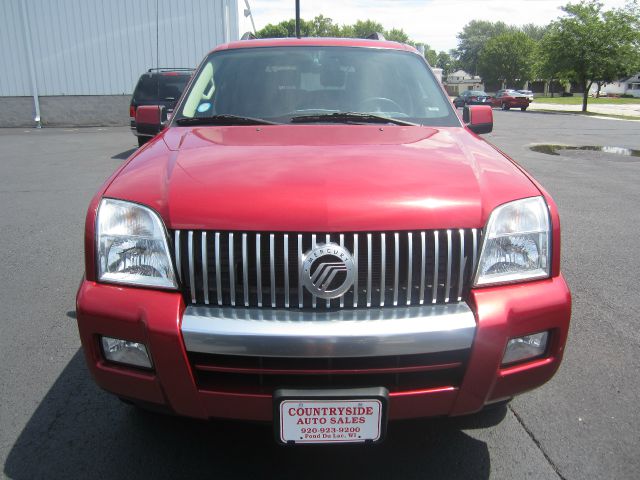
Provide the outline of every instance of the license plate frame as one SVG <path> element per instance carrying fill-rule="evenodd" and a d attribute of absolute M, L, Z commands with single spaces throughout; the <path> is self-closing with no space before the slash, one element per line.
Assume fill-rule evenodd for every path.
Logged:
<path fill-rule="evenodd" d="M 279 389 L 273 393 L 274 418 L 274 433 L 277 443 L 285 445 L 319 445 L 342 444 L 374 444 L 382 442 L 386 433 L 388 410 L 388 390 L 382 386 L 373 388 L 305 390 L 293 389 Z M 308 415 L 289 415 L 290 408 L 314 409 L 321 409 L 322 414 L 318 416 Z M 304 422 L 307 417 L 317 423 L 298 425 L 295 417 Z M 339 407 L 343 409 L 340 414 L 332 415 Z M 321 419 L 325 419 L 325 423 L 319 423 Z M 330 408 L 337 409 L 332 412 Z M 347 415 L 347 410 L 352 415 Z M 302 429 L 308 429 L 304 433 Z"/>

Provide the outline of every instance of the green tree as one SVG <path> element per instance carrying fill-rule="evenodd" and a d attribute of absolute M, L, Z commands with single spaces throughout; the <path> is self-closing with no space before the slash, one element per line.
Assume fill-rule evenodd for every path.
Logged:
<path fill-rule="evenodd" d="M 444 51 L 440 51 L 436 57 L 435 66 L 443 70 L 443 77 L 445 77 L 458 69 L 457 61 L 456 61 L 451 54 Z"/>
<path fill-rule="evenodd" d="M 384 33 L 384 27 L 380 23 L 370 20 L 358 20 L 352 27 L 352 38 L 365 38 L 373 33 L 377 32 Z"/>
<path fill-rule="evenodd" d="M 520 30 L 533 40 L 537 42 L 541 40 L 548 29 L 548 25 L 544 26 L 541 26 L 530 23 L 531 24 L 526 24 L 521 27 Z"/>
<path fill-rule="evenodd" d="M 599 83 L 612 81 L 635 71 L 640 64 L 640 16 L 637 2 L 633 1 L 623 8 L 604 11 L 601 3 L 590 0 L 575 4 L 570 3 L 561 8 L 567 14 L 553 22 L 541 42 L 541 50 L 544 56 L 542 70 L 549 76 L 568 78 L 578 83 L 583 91 L 582 111 L 587 112 L 589 90 L 594 82 Z"/>
<path fill-rule="evenodd" d="M 437 60 L 437 55 L 438 55 L 436 51 L 430 48 L 430 46 L 426 44 L 424 44 L 424 55 L 428 62 L 431 66 L 436 66 Z"/>
<path fill-rule="evenodd" d="M 506 83 L 506 87 L 516 86 L 516 82 L 522 83 L 532 79 L 535 58 L 536 44 L 530 37 L 521 31 L 514 31 L 500 34 L 487 42 L 481 50 L 478 61 L 478 71 L 485 81 L 501 81 Z"/>
<path fill-rule="evenodd" d="M 409 43 L 410 41 L 408 34 L 401 29 L 394 28 L 383 33 L 387 40 L 392 41 L 403 43 Z"/>
<path fill-rule="evenodd" d="M 324 16 L 320 15 L 314 18 L 310 23 L 312 24 L 312 28 L 311 35 L 319 37 L 336 37 L 340 36 L 340 28 L 338 25 L 334 24 L 332 19 Z"/>
<path fill-rule="evenodd" d="M 258 38 L 278 38 L 295 37 L 295 19 L 283 20 L 277 24 L 269 24 L 255 33 Z M 302 36 L 311 36 L 312 27 L 311 23 L 301 19 L 300 26 L 300 31 Z"/>
<path fill-rule="evenodd" d="M 382 33 L 387 40 L 395 41 L 403 43 L 414 44 L 404 30 L 395 28 L 386 31 L 381 23 L 370 20 L 359 20 L 351 25 L 336 25 L 331 18 L 320 15 L 309 21 L 301 19 L 300 24 L 301 35 L 305 37 L 332 37 L 355 38 L 365 38 L 374 33 Z M 257 32 L 257 37 L 262 38 L 272 38 L 295 37 L 295 19 L 290 19 L 274 24 L 269 24 Z M 432 51 L 434 56 L 436 52 Z"/>
<path fill-rule="evenodd" d="M 513 27 L 509 26 L 503 22 L 495 22 L 476 20 L 471 20 L 457 36 L 458 42 L 457 55 L 461 68 L 474 75 L 478 74 L 478 63 L 481 50 L 490 39 L 508 31 L 514 31 Z"/>

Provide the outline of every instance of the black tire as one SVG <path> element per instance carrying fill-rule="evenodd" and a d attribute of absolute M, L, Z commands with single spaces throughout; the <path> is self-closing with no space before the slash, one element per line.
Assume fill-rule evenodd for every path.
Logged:
<path fill-rule="evenodd" d="M 528 107 L 521 107 L 521 111 L 524 111 L 522 112 L 526 111 Z"/>
<path fill-rule="evenodd" d="M 509 109 L 510 111 L 510 107 L 503 103 L 502 106 L 502 110 L 508 111 Z"/>
<path fill-rule="evenodd" d="M 138 140 L 138 147 L 142 147 L 145 143 L 147 143 L 149 139 L 145 137 L 138 136 L 137 138 Z"/>

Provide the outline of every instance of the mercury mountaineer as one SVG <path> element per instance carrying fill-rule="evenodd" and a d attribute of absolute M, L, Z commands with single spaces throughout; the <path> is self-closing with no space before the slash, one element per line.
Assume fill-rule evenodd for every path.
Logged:
<path fill-rule="evenodd" d="M 541 385 L 553 377 L 562 359 L 570 318 L 570 294 L 560 270 L 560 226 L 556 205 L 544 188 L 513 160 L 477 135 L 494 128 L 490 106 L 467 106 L 461 120 L 423 57 L 410 46 L 375 39 L 295 39 L 243 40 L 217 47 L 203 59 L 169 121 L 162 106 L 139 106 L 135 122 L 161 127 L 161 133 L 131 156 L 103 185 L 89 205 L 84 241 L 86 270 L 77 295 L 77 319 L 87 364 L 97 384 L 127 402 L 200 419 L 223 418 L 273 422 L 276 440 L 284 444 L 381 441 L 388 420 L 472 414 Z"/>

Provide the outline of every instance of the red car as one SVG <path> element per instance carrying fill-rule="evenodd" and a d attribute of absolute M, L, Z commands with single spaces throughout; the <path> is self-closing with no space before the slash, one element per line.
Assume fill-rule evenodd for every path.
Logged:
<path fill-rule="evenodd" d="M 509 110 L 512 108 L 520 108 L 523 112 L 528 108 L 531 101 L 528 95 L 519 92 L 511 89 L 499 90 L 491 100 L 493 107 L 499 107 L 505 110 Z"/>
<path fill-rule="evenodd" d="M 131 156 L 98 191 L 87 210 L 85 237 L 86 272 L 77 295 L 77 319 L 86 360 L 97 384 L 128 402 L 201 419 L 225 418 L 273 422 L 278 443 L 375 442 L 383 439 L 387 420 L 471 414 L 543 384 L 554 375 L 562 359 L 570 319 L 570 294 L 560 270 L 560 227 L 556 205 L 543 187 L 509 157 L 476 135 L 493 129 L 490 106 L 467 107 L 461 120 L 423 57 L 412 47 L 388 41 L 345 39 L 243 40 L 218 47 L 203 60 L 162 133 Z M 137 109 L 150 122 L 160 124 L 162 107 L 142 106 Z"/>

